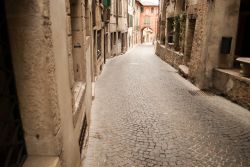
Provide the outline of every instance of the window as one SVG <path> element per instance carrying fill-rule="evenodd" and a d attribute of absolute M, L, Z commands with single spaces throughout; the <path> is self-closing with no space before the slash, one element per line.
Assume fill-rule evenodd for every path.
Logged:
<path fill-rule="evenodd" d="M 153 15 L 154 11 L 154 7 L 151 8 L 151 12 Z"/>
<path fill-rule="evenodd" d="M 144 11 L 144 7 L 142 5 L 141 9 L 141 13 L 145 12 Z"/>
<path fill-rule="evenodd" d="M 122 16 L 122 9 L 123 7 L 122 0 L 120 0 L 118 6 L 119 4 L 119 9 L 118 7 L 119 11 L 119 16 Z"/>
<path fill-rule="evenodd" d="M 92 12 L 92 21 L 94 27 L 96 24 L 96 12 Z M 96 1 L 94 1 L 96 0 L 92 1 L 92 11 L 95 11 L 96 9 Z"/>
<path fill-rule="evenodd" d="M 112 2 L 111 7 L 112 10 L 111 11 L 112 14 L 115 15 L 116 15 L 116 1 L 110 1 Z M 93 3 L 93 2 L 92 1 L 92 3 Z"/>
<path fill-rule="evenodd" d="M 111 41 L 110 39 L 111 51 L 113 49 L 113 45 L 114 33 L 111 33 Z"/>
<path fill-rule="evenodd" d="M 167 39 L 168 43 L 173 43 L 174 42 L 173 38 L 174 32 L 174 18 L 168 18 L 167 21 Z"/>
<path fill-rule="evenodd" d="M 193 42 L 195 30 L 196 23 L 196 19 L 188 19 L 187 35 L 185 49 L 186 59 L 187 57 L 187 62 L 190 62 L 191 55 Z"/>
<path fill-rule="evenodd" d="M 182 11 L 185 11 L 186 9 L 186 1 L 184 0 L 182 2 Z"/>
<path fill-rule="evenodd" d="M 117 34 L 118 33 L 114 32 L 114 45 L 116 45 L 117 39 L 116 41 L 117 35 Z"/>
<path fill-rule="evenodd" d="M 97 31 L 97 60 L 100 56 L 101 58 L 102 52 L 102 37 L 101 30 Z"/>
<path fill-rule="evenodd" d="M 133 15 L 130 15 L 130 13 L 128 18 L 129 20 L 129 25 L 128 23 L 129 27 L 133 27 Z"/>
<path fill-rule="evenodd" d="M 85 5 L 84 3 L 85 11 L 85 26 L 86 36 L 90 36 L 90 18 L 89 20 L 90 16 L 90 13 L 88 5 L 88 0 L 85 0 Z"/>
<path fill-rule="evenodd" d="M 147 15 L 144 19 L 144 25 L 146 26 L 150 26 L 150 17 L 148 16 Z"/>
<path fill-rule="evenodd" d="M 118 39 L 120 42 L 121 38 L 121 32 L 118 32 Z"/>

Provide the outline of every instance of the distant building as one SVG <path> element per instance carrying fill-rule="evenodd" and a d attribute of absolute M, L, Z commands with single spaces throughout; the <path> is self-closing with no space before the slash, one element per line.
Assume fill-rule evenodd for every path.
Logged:
<path fill-rule="evenodd" d="M 158 4 L 153 3 L 149 2 L 141 2 L 142 5 L 141 8 L 140 22 L 141 38 L 142 43 L 145 42 L 153 42 L 156 40 L 156 36 L 158 23 Z"/>
<path fill-rule="evenodd" d="M 128 48 L 132 48 L 134 46 L 134 42 L 135 34 L 134 28 L 135 24 L 134 26 L 135 12 L 135 0 L 128 0 Z"/>
<path fill-rule="evenodd" d="M 127 51 L 128 45 L 127 37 L 128 33 L 128 25 L 127 21 L 128 13 L 128 1 L 126 0 L 122 0 L 116 1 L 118 0 L 111 0 L 110 13 L 110 17 L 108 25 L 106 25 L 106 34 L 108 38 L 107 39 L 105 48 L 109 50 L 108 51 L 107 58 L 116 56 L 122 53 Z"/>
<path fill-rule="evenodd" d="M 141 2 L 138 0 L 135 1 L 134 14 L 134 44 L 138 44 L 141 43 L 141 25 L 140 27 L 141 21 L 140 22 L 141 17 L 141 10 L 143 9 L 142 6 L 143 6 Z"/>

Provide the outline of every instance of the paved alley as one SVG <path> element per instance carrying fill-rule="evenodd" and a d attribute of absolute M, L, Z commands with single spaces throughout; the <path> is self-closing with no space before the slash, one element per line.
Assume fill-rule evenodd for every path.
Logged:
<path fill-rule="evenodd" d="M 208 93 L 202 92 L 180 76 L 177 71 L 154 55 L 154 50 L 153 46 L 144 44 L 138 46 L 127 53 L 118 57 L 108 60 L 103 72 L 96 83 L 96 96 L 92 107 L 90 131 L 87 151 L 83 166 L 88 167 L 165 167 L 180 166 L 184 167 L 199 166 L 214 166 L 237 167 L 239 166 L 250 167 L 250 112 L 247 110 L 221 97 Z"/>

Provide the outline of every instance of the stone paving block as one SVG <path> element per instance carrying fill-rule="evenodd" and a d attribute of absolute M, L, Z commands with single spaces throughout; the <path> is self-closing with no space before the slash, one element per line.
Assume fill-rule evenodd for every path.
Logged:
<path fill-rule="evenodd" d="M 236 167 L 250 167 L 250 112 L 247 110 L 219 96 L 196 96 L 192 93 L 199 89 L 178 75 L 175 69 L 170 66 L 159 59 L 154 53 L 153 47 L 149 45 L 140 45 L 131 52 L 108 61 L 102 74 L 96 84 L 96 96 L 91 113 L 92 118 L 90 127 L 90 131 L 87 154 L 83 166 L 86 167 L 118 167 L 122 166 L 135 167 L 144 167 L 155 166 L 168 167 L 175 166 L 190 167 L 194 166 L 201 167 L 216 166 L 227 167 L 231 166 Z"/>

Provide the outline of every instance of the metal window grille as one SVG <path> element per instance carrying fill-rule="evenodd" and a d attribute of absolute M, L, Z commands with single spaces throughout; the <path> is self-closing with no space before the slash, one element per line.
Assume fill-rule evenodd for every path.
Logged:
<path fill-rule="evenodd" d="M 85 138 L 85 136 L 87 128 L 87 125 L 86 114 L 82 125 L 80 137 L 79 139 L 80 153 L 82 153 L 83 146 Z"/>

